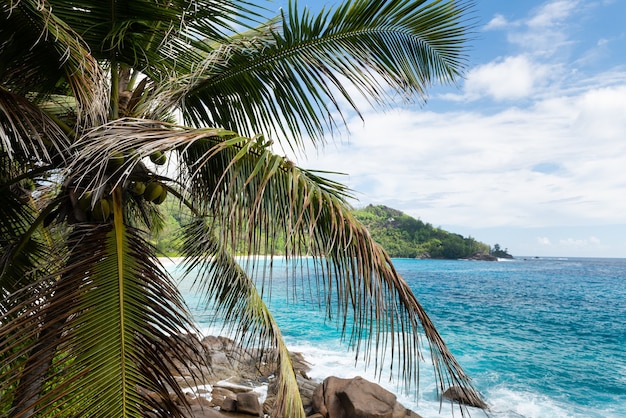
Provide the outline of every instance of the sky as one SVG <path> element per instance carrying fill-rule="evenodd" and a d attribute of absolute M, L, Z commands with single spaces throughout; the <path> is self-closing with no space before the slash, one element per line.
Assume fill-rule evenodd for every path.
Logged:
<path fill-rule="evenodd" d="M 364 121 L 356 117 L 348 119 L 349 136 L 343 136 L 320 152 L 296 160 L 301 167 L 347 173 L 339 179 L 353 189 L 358 200 L 352 203 L 357 208 L 372 204 L 386 205 L 433 225 L 493 245 L 497 243 L 515 256 L 566 257 L 626 257 L 626 26 L 622 24 L 626 13 L 626 0 L 476 0 L 473 12 L 477 25 L 467 53 L 468 69 L 457 86 L 433 86 L 425 104 L 399 105 L 385 112 L 363 106 Z M 337 1 L 299 0 L 298 5 L 318 10 L 323 6 L 337 5 Z"/>

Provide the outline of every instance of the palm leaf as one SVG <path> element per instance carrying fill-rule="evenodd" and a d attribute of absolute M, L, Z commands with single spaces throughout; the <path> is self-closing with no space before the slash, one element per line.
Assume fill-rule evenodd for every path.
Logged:
<path fill-rule="evenodd" d="M 17 367 L 12 368 L 2 380 L 4 390 L 15 390 L 15 398 L 19 399 L 20 386 L 32 384 L 29 372 L 50 363 L 43 392 L 14 405 L 13 413 L 16 417 L 33 407 L 42 414 L 56 414 L 62 404 L 64 416 L 142 416 L 142 411 L 158 409 L 182 417 L 181 408 L 172 401 L 167 391 L 173 389 L 184 403 L 185 397 L 170 370 L 176 370 L 175 361 L 183 361 L 183 353 L 196 353 L 198 348 L 184 341 L 168 337 L 181 332 L 194 332 L 195 328 L 186 321 L 189 316 L 177 290 L 154 257 L 153 252 L 139 232 L 123 225 L 120 193 L 115 193 L 115 222 L 94 228 L 93 224 L 76 228 L 73 254 L 66 268 L 59 272 L 62 277 L 47 296 L 49 304 L 23 314 L 33 317 L 32 321 L 1 322 L 0 335 L 13 336 L 11 346 L 0 346 L 0 355 L 23 358 L 24 372 Z M 16 325 L 32 323 L 45 324 L 44 328 L 32 327 L 26 334 L 16 337 Z M 141 393 L 140 388 L 160 394 L 161 404 Z M 55 354 L 53 358 L 45 358 L 50 350 Z"/>
<path fill-rule="evenodd" d="M 345 116 L 336 96 L 343 96 L 354 110 L 358 112 L 352 88 L 377 105 L 389 103 L 398 93 L 407 100 L 412 97 L 425 98 L 427 87 L 436 82 L 453 82 L 461 73 L 465 64 L 464 49 L 468 31 L 463 20 L 470 3 L 461 1 L 357 0 L 346 2 L 332 12 L 323 11 L 319 16 L 312 16 L 306 8 L 301 14 L 292 2 L 288 14 L 282 14 L 280 30 L 271 30 L 272 41 L 265 33 L 259 33 L 258 42 L 250 41 L 230 50 L 220 64 L 209 54 L 212 63 L 185 98 L 185 118 L 193 124 L 220 126 L 249 135 L 263 132 L 271 136 L 294 138 L 298 144 L 303 131 L 313 139 L 320 139 L 337 125 L 335 113 Z"/>
<path fill-rule="evenodd" d="M 343 186 L 298 168 L 262 147 L 243 147 L 242 140 L 230 146 L 223 145 L 226 141 L 213 149 L 219 149 L 212 158 L 199 159 L 196 154 L 180 160 L 191 162 L 197 175 L 189 182 L 207 188 L 208 193 L 194 192 L 193 196 L 202 198 L 199 204 L 210 208 L 212 217 L 220 227 L 219 240 L 235 249 L 238 242 L 245 242 L 247 254 L 253 256 L 274 247 L 273 241 L 278 237 L 286 237 L 285 252 L 287 258 L 312 254 L 321 266 L 322 282 L 313 281 L 313 286 L 323 286 L 327 311 L 330 317 L 338 316 L 343 334 L 347 337 L 358 357 L 361 352 L 365 361 L 374 358 L 378 374 L 387 366 L 380 359 L 390 349 L 391 367 L 409 384 L 419 384 L 419 360 L 422 347 L 419 335 L 424 335 L 428 343 L 441 392 L 451 385 L 459 385 L 471 398 L 480 399 L 480 396 L 448 349 L 425 312 L 402 277 L 398 274 L 384 250 L 373 241 L 365 227 L 354 218 L 346 201 L 347 191 Z M 185 149 L 189 153 L 206 146 L 210 139 L 197 142 Z M 203 166 L 197 167 L 198 161 L 207 161 Z"/>
<path fill-rule="evenodd" d="M 194 46 L 202 39 L 222 40 L 226 33 L 231 33 L 248 19 L 258 16 L 261 8 L 253 2 L 196 0 L 174 0 L 163 3 L 149 0 L 128 0 L 109 2 L 85 0 L 71 3 L 61 0 L 49 0 L 56 16 L 71 27 L 89 47 L 92 55 L 98 60 L 122 64 L 142 72 L 154 80 L 165 80 L 177 74 L 189 72 L 202 58 Z M 93 25 L 94 20 L 100 24 Z"/>
<path fill-rule="evenodd" d="M 31 95 L 42 101 L 58 89 L 60 79 L 65 81 L 65 85 L 76 99 L 75 121 L 79 127 L 101 123 L 106 115 L 106 93 L 103 73 L 95 59 L 90 54 L 88 48 L 70 26 L 56 15 L 57 8 L 52 6 L 51 2 L 34 0 L 20 0 L 0 5 L 0 42 L 3 46 L 1 53 L 0 78 L 4 87 L 9 87 L 12 91 L 23 96 Z"/>
<path fill-rule="evenodd" d="M 53 156 L 61 159 L 65 158 L 64 152 L 68 146 L 68 141 L 65 134 L 52 119 L 51 119 L 35 105 L 27 101 L 24 97 L 0 88 L 0 134 L 1 142 L 0 147 L 9 159 L 16 159 L 23 162 L 31 161 L 40 163 L 44 162 L 49 163 Z"/>
<path fill-rule="evenodd" d="M 302 402 L 289 353 L 279 328 L 258 291 L 255 284 L 219 240 L 211 224 L 201 217 L 187 225 L 183 234 L 185 238 L 182 251 L 185 256 L 186 275 L 195 276 L 195 288 L 204 295 L 206 306 L 214 310 L 217 317 L 224 319 L 229 335 L 233 335 L 236 340 L 245 342 L 246 346 L 275 349 L 274 363 L 279 365 L 277 372 L 277 395 L 272 415 L 278 417 L 305 418 Z"/>

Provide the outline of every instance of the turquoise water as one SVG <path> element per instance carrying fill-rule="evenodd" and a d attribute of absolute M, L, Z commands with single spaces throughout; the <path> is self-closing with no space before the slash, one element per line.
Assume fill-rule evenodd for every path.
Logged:
<path fill-rule="evenodd" d="M 626 417 L 626 259 L 523 259 L 501 262 L 488 262 L 396 259 L 394 263 L 414 291 L 454 354 L 485 396 L 494 417 Z M 327 323 L 316 305 L 299 298 L 286 298 L 285 292 L 275 291 L 270 304 L 291 349 L 304 352 L 313 366 L 310 376 L 319 380 L 329 375 L 344 377 L 360 375 L 374 380 L 374 370 L 365 368 L 360 361 L 355 367 L 354 356 L 340 340 L 340 335 L 332 323 Z M 403 393 L 398 383 L 385 376 L 378 382 L 398 394 L 401 402 L 426 417 L 452 416 L 449 407 L 441 409 L 436 393 L 434 377 L 425 363 L 419 392 Z M 211 314 L 198 306 L 198 300 L 182 287 L 184 295 L 201 326 L 212 332 Z M 284 269 L 274 267 L 274 284 L 284 288 Z M 485 416 L 480 412 L 472 411 L 472 416 Z"/>

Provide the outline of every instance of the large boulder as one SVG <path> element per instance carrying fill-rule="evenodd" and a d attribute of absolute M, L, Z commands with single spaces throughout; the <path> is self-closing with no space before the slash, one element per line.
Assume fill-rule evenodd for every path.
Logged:
<path fill-rule="evenodd" d="M 378 385 L 359 377 L 349 380 L 349 382 L 337 394 L 346 414 L 350 417 L 369 418 L 392 418 L 394 408 L 396 401 L 396 396 Z"/>
<path fill-rule="evenodd" d="M 378 385 L 359 377 L 351 379 L 343 379 L 332 376 L 326 379 L 316 389 L 313 394 L 312 401 L 313 410 L 326 418 L 400 418 L 409 417 L 416 418 L 420 416 L 398 404 L 395 395 Z"/>

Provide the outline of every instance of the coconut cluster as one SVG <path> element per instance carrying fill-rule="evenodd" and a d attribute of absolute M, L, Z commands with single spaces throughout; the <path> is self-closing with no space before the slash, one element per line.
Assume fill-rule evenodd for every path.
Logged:
<path fill-rule="evenodd" d="M 77 205 L 81 212 L 89 219 L 96 222 L 104 222 L 108 221 L 112 214 L 113 204 L 112 196 L 110 195 L 100 197 L 95 200 L 91 191 L 83 191 L 77 201 Z M 158 205 L 164 202 L 168 194 L 166 185 L 161 182 L 155 180 L 143 181 L 138 179 L 127 182 L 124 192 L 130 193 L 136 199 L 143 199 Z M 126 157 L 122 152 L 113 153 L 107 162 L 107 171 L 114 171 L 120 168 L 124 164 Z M 166 155 L 159 150 L 150 155 L 150 160 L 157 165 L 164 165 L 167 159 Z"/>
<path fill-rule="evenodd" d="M 91 192 L 87 191 L 80 196 L 77 202 L 78 206 L 83 213 L 87 215 L 87 218 L 97 222 L 103 222 L 108 221 L 112 213 L 113 203 L 111 195 L 100 197 L 95 200 Z M 158 181 L 151 181 L 147 183 L 142 181 L 131 181 L 126 190 L 136 198 L 140 198 L 158 205 L 164 202 L 168 194 L 166 185 Z"/>
<path fill-rule="evenodd" d="M 163 183 L 156 181 L 152 181 L 147 183 L 139 181 L 132 181 L 129 186 L 129 191 L 134 195 L 138 197 L 142 197 L 146 200 L 154 203 L 159 204 L 163 203 L 167 196 L 167 187 Z"/>

